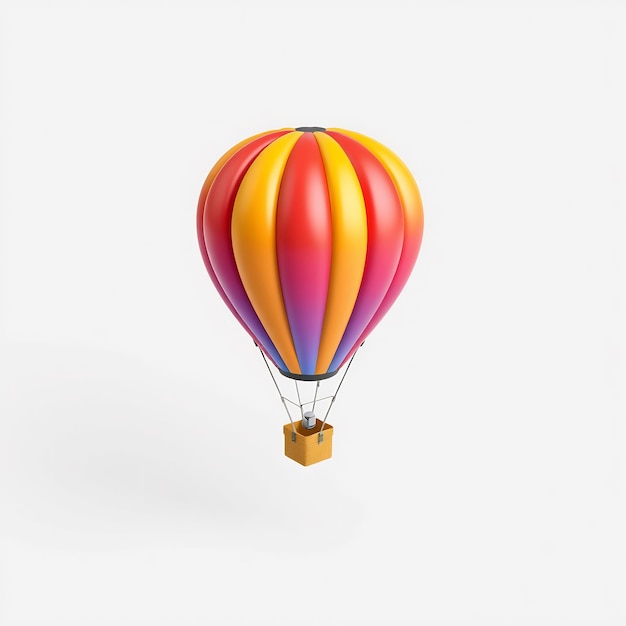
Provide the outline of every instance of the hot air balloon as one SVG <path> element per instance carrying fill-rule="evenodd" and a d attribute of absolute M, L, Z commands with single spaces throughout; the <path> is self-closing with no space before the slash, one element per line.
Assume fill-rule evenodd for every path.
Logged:
<path fill-rule="evenodd" d="M 338 387 L 330 402 L 331 406 L 357 350 L 395 302 L 414 267 L 423 237 L 423 212 L 419 189 L 407 166 L 386 146 L 360 133 L 337 128 L 299 127 L 263 132 L 244 140 L 227 151 L 210 171 L 201 190 L 197 212 L 197 232 L 201 254 L 210 278 L 226 305 L 258 346 L 286 408 L 288 399 L 279 386 L 272 370 L 295 381 L 301 420 L 292 420 L 284 426 L 285 454 L 305 466 L 331 457 L 332 427 L 326 421 L 330 405 L 322 421 L 314 413 L 320 383 L 344 370 Z M 314 402 L 302 403 L 297 382 L 310 380 L 315 386 Z"/>

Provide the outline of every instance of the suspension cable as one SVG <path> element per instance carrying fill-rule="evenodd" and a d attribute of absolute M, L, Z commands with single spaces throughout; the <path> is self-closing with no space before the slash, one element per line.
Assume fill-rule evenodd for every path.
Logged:
<path fill-rule="evenodd" d="M 313 405 L 311 410 L 314 412 L 317 398 L 318 391 L 320 386 L 320 381 L 318 380 L 316 384 L 315 394 L 314 397 L 312 405 Z"/>
<path fill-rule="evenodd" d="M 325 400 L 332 398 L 334 396 L 330 395 L 332 396 L 327 396 L 320 398 L 317 399 L 317 402 L 322 402 Z M 310 404 L 314 404 L 314 401 L 303 402 L 302 406 L 306 406 Z M 313 409 L 314 408 L 310 409 L 313 410 Z"/>
<path fill-rule="evenodd" d="M 288 400 L 283 395 L 279 387 L 265 355 L 258 344 L 254 343 L 259 349 L 267 368 L 270 374 L 281 399 L 283 405 L 287 413 L 292 426 L 292 441 L 295 440 L 296 430 L 294 422 L 290 412 L 288 409 L 285 401 Z"/>
<path fill-rule="evenodd" d="M 323 430 L 329 413 L 335 401 L 343 382 L 358 351 L 358 347 L 352 356 L 343 374 L 339 384 L 326 411 L 320 430 L 318 434 L 318 442 L 323 441 Z"/>
<path fill-rule="evenodd" d="M 304 423 L 304 412 L 299 390 L 298 385 L 298 380 L 294 379 L 297 395 L 299 405 L 301 414 L 301 417 Z"/>

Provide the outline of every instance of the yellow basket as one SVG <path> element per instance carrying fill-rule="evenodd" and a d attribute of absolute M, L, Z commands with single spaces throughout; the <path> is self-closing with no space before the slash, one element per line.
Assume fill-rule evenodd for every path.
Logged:
<path fill-rule="evenodd" d="M 305 466 L 311 465 L 332 457 L 332 445 L 333 427 L 326 422 L 320 437 L 320 432 L 322 425 L 322 421 L 318 420 L 313 429 L 306 429 L 300 421 L 295 422 L 295 433 L 291 423 L 285 424 L 283 428 L 285 443 L 285 455 L 291 459 Z"/>

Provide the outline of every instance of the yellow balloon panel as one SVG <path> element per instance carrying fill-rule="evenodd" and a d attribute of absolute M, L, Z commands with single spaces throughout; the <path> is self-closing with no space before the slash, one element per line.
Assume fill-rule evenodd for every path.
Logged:
<path fill-rule="evenodd" d="M 418 187 L 409 169 L 395 153 L 379 142 L 360 133 L 338 128 L 329 128 L 328 130 L 343 134 L 357 141 L 364 146 L 377 157 L 390 176 L 398 193 L 404 212 L 405 228 L 411 232 L 422 229 L 424 220 L 422 202 Z"/>
<path fill-rule="evenodd" d="M 330 199 L 332 228 L 332 251 L 330 276 L 325 315 L 315 373 L 321 374 L 327 372 L 351 316 L 360 287 L 364 269 L 367 249 L 367 220 L 365 204 L 358 177 L 348 157 L 336 141 L 322 132 L 316 132 L 315 137 L 318 143 L 325 168 Z"/>
<path fill-rule="evenodd" d="M 241 182 L 234 203 L 231 225 L 233 251 L 240 277 L 252 306 L 280 355 L 291 372 L 301 374 L 283 300 L 277 260 L 275 227 L 278 192 L 286 162 L 294 145 L 302 133 L 292 132 L 277 139 L 264 149 L 251 165 Z"/>
<path fill-rule="evenodd" d="M 219 160 L 215 164 L 207 176 L 200 195 L 205 198 L 214 180 L 221 169 L 228 160 L 243 147 L 258 138 L 276 131 L 266 131 L 261 133 L 258 133 L 238 143 L 221 156 Z"/>

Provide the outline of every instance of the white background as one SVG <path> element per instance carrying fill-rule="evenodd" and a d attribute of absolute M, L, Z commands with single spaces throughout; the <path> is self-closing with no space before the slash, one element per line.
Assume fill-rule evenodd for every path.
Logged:
<path fill-rule="evenodd" d="M 269 624 L 626 625 L 626 190 L 626 9 L 618 2 L 457 3 L 355 2 L 338 1 L 313 4 L 246 2 L 3 2 L 0 14 L 0 245 L 0 625 L 123 625 Z M 301 125 L 340 126 L 370 135 L 393 149 L 416 175 L 426 211 L 421 255 L 405 291 L 361 351 L 333 409 L 333 459 L 305 469 L 283 456 L 282 427 L 287 418 L 257 351 L 218 297 L 203 266 L 194 231 L 199 190 L 212 164 L 237 141 L 263 130 Z"/>

